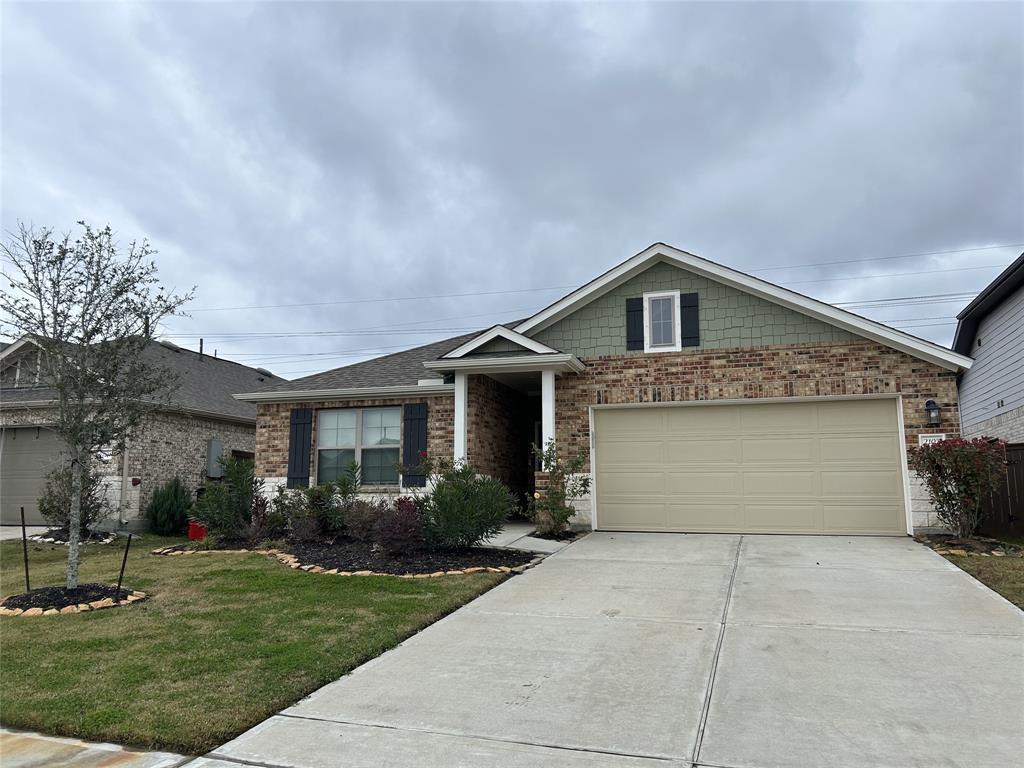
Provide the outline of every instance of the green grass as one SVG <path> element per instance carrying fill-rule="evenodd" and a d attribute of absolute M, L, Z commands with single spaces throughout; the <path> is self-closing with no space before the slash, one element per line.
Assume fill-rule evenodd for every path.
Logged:
<path fill-rule="evenodd" d="M 1020 608 L 1024 610 L 1024 557 L 1010 555 L 1003 557 L 984 557 L 973 554 L 965 556 L 945 555 L 947 559 Z M 1024 537 L 999 537 L 1000 540 L 1018 547 L 1024 546 Z"/>
<path fill-rule="evenodd" d="M 258 554 L 210 554 L 164 557 L 149 555 L 150 549 L 178 541 L 148 535 L 133 544 L 126 571 L 125 586 L 150 593 L 151 598 L 130 606 L 77 615 L 0 619 L 0 722 L 8 726 L 82 738 L 200 755 L 387 649 L 503 580 L 501 575 L 486 573 L 418 581 L 384 577 L 340 577 L 297 572 Z M 81 568 L 81 582 L 115 583 L 123 547 L 89 545 Z M 32 544 L 29 551 L 33 587 L 63 583 L 64 547 Z M 0 543 L 0 595 L 24 591 L 20 542 Z"/>

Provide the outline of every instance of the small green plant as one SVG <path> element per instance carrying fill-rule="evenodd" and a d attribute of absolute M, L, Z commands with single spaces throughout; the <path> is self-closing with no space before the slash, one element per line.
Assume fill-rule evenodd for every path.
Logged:
<path fill-rule="evenodd" d="M 219 538 L 229 540 L 251 537 L 254 507 L 263 496 L 264 480 L 255 477 L 253 461 L 232 458 L 226 460 L 221 457 L 220 462 L 224 470 L 222 481 L 207 484 L 202 495 L 193 507 L 193 517 L 202 522 L 210 533 Z"/>
<path fill-rule="evenodd" d="M 71 517 L 72 475 L 71 467 L 65 466 L 56 469 L 49 473 L 42 494 L 38 500 L 39 512 L 48 523 L 56 528 L 68 530 Z M 80 530 L 83 535 L 97 524 L 108 517 L 111 511 L 110 506 L 102 486 L 102 478 L 90 466 L 81 472 L 82 484 L 80 495 Z"/>
<path fill-rule="evenodd" d="M 970 440 L 953 438 L 911 448 L 907 463 L 923 478 L 939 521 L 962 539 L 974 536 L 986 513 L 985 499 L 998 488 L 1006 472 L 1005 442 L 982 437 Z"/>
<path fill-rule="evenodd" d="M 461 461 L 440 460 L 425 467 L 427 473 L 435 478 L 434 488 L 423 504 L 423 516 L 425 539 L 430 546 L 438 548 L 465 548 L 474 546 L 501 530 L 515 506 L 515 498 L 506 486 L 494 478 L 479 475 L 471 465 Z"/>
<path fill-rule="evenodd" d="M 326 483 L 302 490 L 306 497 L 309 512 L 316 520 L 320 530 L 325 536 L 336 536 L 342 532 L 345 522 L 344 503 L 335 483 Z"/>
<path fill-rule="evenodd" d="M 566 530 L 570 519 L 575 513 L 572 502 L 589 494 L 591 485 L 590 475 L 584 473 L 586 461 L 582 454 L 578 454 L 568 461 L 564 461 L 559 457 L 553 440 L 549 440 L 543 450 L 534 444 L 533 451 L 539 462 L 543 472 L 547 473 L 547 487 L 545 491 L 535 493 L 533 497 L 527 500 L 527 510 L 529 516 L 541 535 L 558 535 Z"/>
<path fill-rule="evenodd" d="M 155 490 L 146 508 L 146 517 L 150 531 L 162 535 L 171 535 L 183 533 L 187 525 L 188 514 L 192 504 L 189 494 L 180 478 L 176 477 Z"/>

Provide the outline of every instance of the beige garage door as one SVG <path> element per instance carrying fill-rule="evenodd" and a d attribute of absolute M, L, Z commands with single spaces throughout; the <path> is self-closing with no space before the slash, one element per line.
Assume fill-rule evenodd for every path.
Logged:
<path fill-rule="evenodd" d="M 37 501 L 44 487 L 47 474 L 61 464 L 63 444 L 52 431 L 42 428 L 31 427 L 17 428 L 8 427 L 0 430 L 0 524 L 7 525 L 20 524 L 20 507 L 25 507 L 26 524 L 41 524 L 45 522 L 38 511 Z"/>
<path fill-rule="evenodd" d="M 717 532 L 901 534 L 906 532 L 903 479 L 895 398 L 816 402 L 721 405 L 708 404 L 595 410 L 596 525 L 605 530 Z"/>

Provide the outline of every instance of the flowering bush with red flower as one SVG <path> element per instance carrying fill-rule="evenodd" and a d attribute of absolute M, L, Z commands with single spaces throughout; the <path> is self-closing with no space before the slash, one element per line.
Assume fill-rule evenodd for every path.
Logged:
<path fill-rule="evenodd" d="M 1006 471 L 1005 442 L 982 437 L 973 439 L 952 438 L 912 448 L 909 453 L 909 466 L 920 475 L 926 486 L 939 521 L 961 538 L 968 538 L 976 532 L 985 515 L 985 499 L 997 489 Z"/>

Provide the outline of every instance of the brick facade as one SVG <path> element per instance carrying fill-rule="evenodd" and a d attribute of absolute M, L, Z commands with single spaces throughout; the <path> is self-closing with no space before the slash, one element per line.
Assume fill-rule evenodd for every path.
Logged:
<path fill-rule="evenodd" d="M 467 460 L 480 472 L 497 478 L 513 489 L 517 496 L 527 492 L 530 486 L 531 446 L 534 422 L 540 418 L 538 398 L 533 401 L 525 395 L 487 376 L 481 375 L 469 375 L 468 381 L 467 424 Z"/>
<path fill-rule="evenodd" d="M 282 483 L 288 476 L 288 453 L 291 409 L 299 407 L 315 410 L 370 407 L 400 406 L 408 403 L 427 402 L 427 416 L 428 454 L 433 457 L 452 457 L 454 452 L 454 395 L 436 395 L 400 398 L 349 400 L 329 400 L 304 403 L 281 403 L 257 404 L 256 451 L 256 474 L 271 483 Z M 310 453 L 310 477 L 315 478 L 315 455 L 317 419 L 314 412 L 312 439 L 312 449 Z"/>
<path fill-rule="evenodd" d="M 868 394 L 901 392 L 904 410 L 905 439 L 908 447 L 916 445 L 920 433 L 943 432 L 951 436 L 959 432 L 956 373 L 879 344 L 866 341 L 848 344 L 779 346 L 743 349 L 606 357 L 583 360 L 588 369 L 579 374 L 559 375 L 556 380 L 556 438 L 562 456 L 577 452 L 589 455 L 589 405 Z M 936 428 L 928 424 L 923 404 L 931 398 L 942 408 L 943 422 Z"/>

